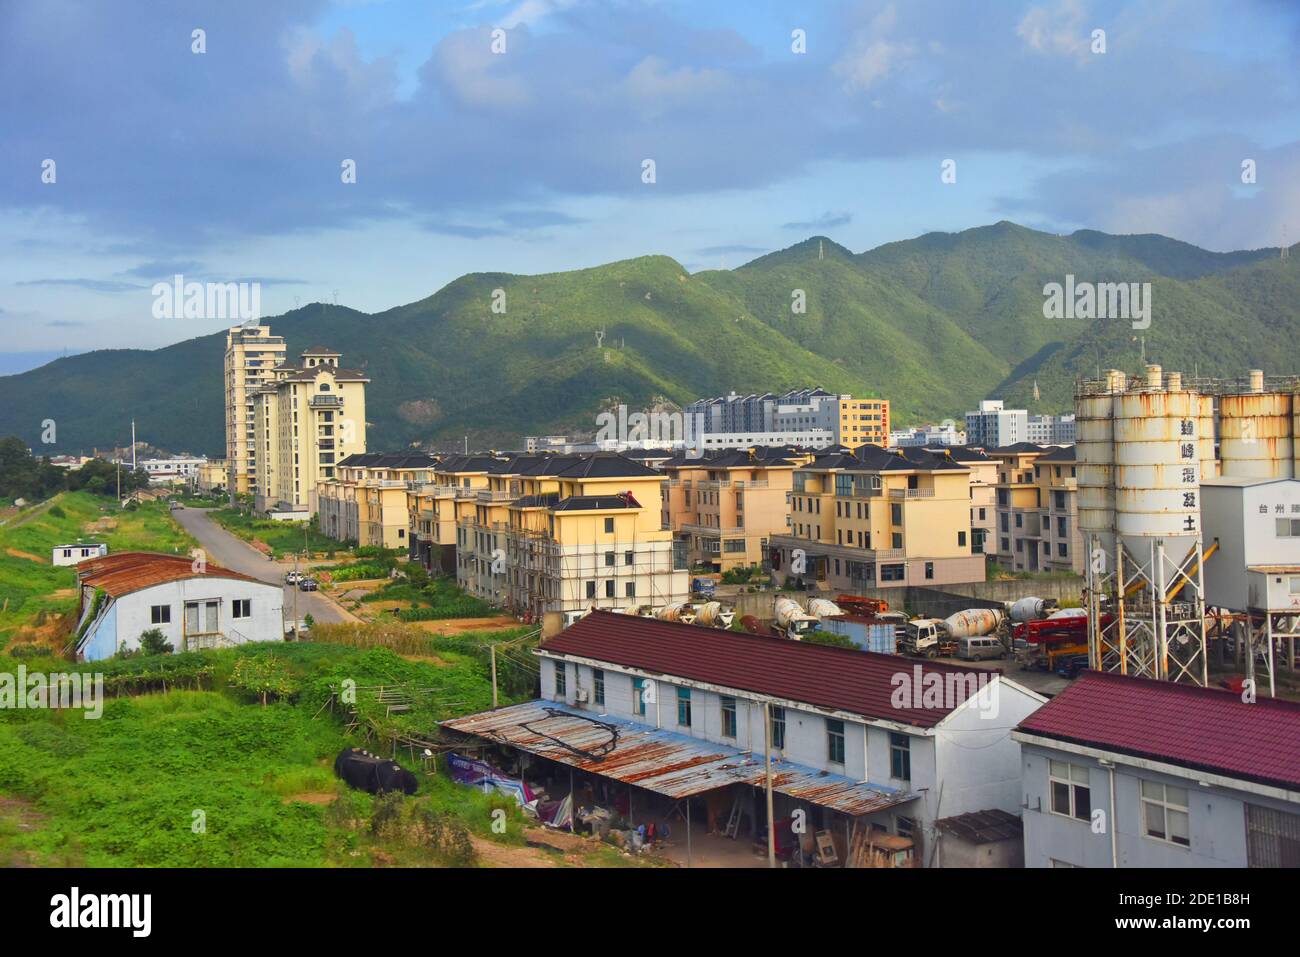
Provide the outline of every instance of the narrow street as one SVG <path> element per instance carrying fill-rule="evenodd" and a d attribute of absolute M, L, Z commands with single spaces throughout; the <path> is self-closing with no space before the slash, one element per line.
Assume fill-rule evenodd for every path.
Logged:
<path fill-rule="evenodd" d="M 193 536 L 204 550 L 209 561 L 268 583 L 283 583 L 284 568 L 214 522 L 204 509 L 186 507 L 172 511 L 173 518 Z M 298 619 L 310 614 L 316 622 L 344 622 L 356 619 L 326 596 L 318 592 L 301 592 L 296 587 L 284 586 L 284 606 L 286 619 L 293 619 L 296 595 Z"/>

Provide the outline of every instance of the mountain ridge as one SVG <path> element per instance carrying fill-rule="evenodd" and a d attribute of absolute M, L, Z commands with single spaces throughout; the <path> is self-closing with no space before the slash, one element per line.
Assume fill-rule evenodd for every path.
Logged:
<path fill-rule="evenodd" d="M 523 434 L 595 430 L 598 412 L 620 401 L 637 408 L 735 391 L 776 391 L 808 385 L 892 399 L 898 425 L 959 416 L 990 395 L 1038 412 L 1068 409 L 1074 380 L 1101 365 L 1135 369 L 1142 353 L 1168 367 L 1238 375 L 1248 366 L 1289 373 L 1300 367 L 1300 257 L 1282 260 L 1278 248 L 1217 253 L 1156 234 L 1118 236 L 1084 229 L 1062 237 L 1005 221 L 953 233 L 928 233 L 857 253 L 819 234 L 731 269 L 690 273 L 671 256 L 652 254 L 574 270 L 533 275 L 478 271 L 458 277 L 427 297 L 372 313 L 316 302 L 261 321 L 286 338 L 290 357 L 319 342 L 342 351 L 344 364 L 368 371 L 369 446 L 375 448 L 459 446 L 467 434 L 475 444 L 516 445 Z M 77 451 L 127 442 L 132 414 L 142 437 L 163 448 L 223 455 L 222 367 L 224 331 L 149 350 L 111 348 L 64 357 L 24 373 L 0 377 L 0 435 L 17 434 L 41 451 Z M 1152 282 L 1152 328 L 1136 331 L 1125 321 L 1045 320 L 1042 287 L 1069 274 L 1080 282 Z M 51 417 L 58 426 L 56 445 L 40 445 L 41 422 Z M 492 311 L 497 289 L 504 292 L 505 312 Z"/>

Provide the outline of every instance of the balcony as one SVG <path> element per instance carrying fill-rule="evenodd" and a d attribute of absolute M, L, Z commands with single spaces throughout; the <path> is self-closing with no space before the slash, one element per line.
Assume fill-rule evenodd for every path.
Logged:
<path fill-rule="evenodd" d="M 934 498 L 934 490 L 931 488 L 927 489 L 923 488 L 912 489 L 891 489 L 888 496 L 892 499 L 909 499 L 930 498 Z"/>
<path fill-rule="evenodd" d="M 518 497 L 518 494 L 507 490 L 478 490 L 476 497 L 478 502 L 506 502 Z"/>
<path fill-rule="evenodd" d="M 340 409 L 343 405 L 343 396 L 327 394 L 316 394 L 309 397 L 309 407 L 316 409 Z"/>

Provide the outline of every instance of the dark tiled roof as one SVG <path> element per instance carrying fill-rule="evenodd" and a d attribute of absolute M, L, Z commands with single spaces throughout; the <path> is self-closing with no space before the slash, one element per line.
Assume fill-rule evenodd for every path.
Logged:
<path fill-rule="evenodd" d="M 819 455 L 811 464 L 800 467 L 806 470 L 818 470 L 839 469 L 849 471 L 883 472 L 890 471 L 941 471 L 966 470 L 966 466 L 948 459 L 935 456 L 921 449 L 913 448 L 886 450 L 876 445 L 863 445 L 857 449 L 855 454 L 833 453 Z"/>
<path fill-rule="evenodd" d="M 571 496 L 555 503 L 553 507 L 555 511 L 578 511 L 641 508 L 640 503 L 630 495 L 602 495 L 600 496 Z"/>
<path fill-rule="evenodd" d="M 912 674 L 919 667 L 923 683 L 927 674 L 966 676 L 970 669 L 830 646 L 668 622 L 596 610 L 539 646 L 543 651 L 585 657 L 659 674 L 710 683 L 840 711 L 922 727 L 935 726 L 960 703 L 951 700 L 940 708 L 895 708 L 892 702 L 898 673 Z M 955 682 L 960 694 L 970 683 Z"/>
<path fill-rule="evenodd" d="M 489 472 L 499 464 L 499 460 L 493 456 L 476 454 L 474 455 L 454 455 L 443 459 L 439 464 L 436 470 L 444 473 L 467 472 Z"/>
<path fill-rule="evenodd" d="M 1238 694 L 1223 690 L 1087 670 L 1073 684 L 1022 722 L 1017 731 L 1174 764 L 1187 768 L 1295 790 L 1300 786 L 1300 703 L 1263 697 L 1248 705 Z"/>
<path fill-rule="evenodd" d="M 947 457 L 957 462 L 986 462 L 991 461 L 983 448 L 964 446 L 926 446 L 918 448 L 920 451 L 943 458 Z"/>
<path fill-rule="evenodd" d="M 566 478 L 604 478 L 650 476 L 662 476 L 659 471 L 615 453 L 596 453 L 582 458 L 568 468 L 556 474 Z"/>
<path fill-rule="evenodd" d="M 523 508 L 538 507 L 553 507 L 559 500 L 558 493 L 546 493 L 538 495 L 521 496 L 510 503 L 511 507 Z"/>
<path fill-rule="evenodd" d="M 987 451 L 990 455 L 1007 454 L 1018 454 L 1044 451 L 1045 446 L 1025 441 L 1006 446 L 988 449 Z"/>
<path fill-rule="evenodd" d="M 357 467 L 411 469 L 430 469 L 438 465 L 439 459 L 427 453 L 394 453 L 374 452 L 372 453 L 354 453 L 336 463 L 337 467 Z"/>
<path fill-rule="evenodd" d="M 342 353 L 328 347 L 320 345 L 316 345 L 304 350 L 300 355 L 307 356 L 340 356 Z"/>
<path fill-rule="evenodd" d="M 1052 449 L 1035 460 L 1036 464 L 1049 463 L 1071 463 L 1076 461 L 1076 457 L 1075 446 L 1071 445 Z"/>

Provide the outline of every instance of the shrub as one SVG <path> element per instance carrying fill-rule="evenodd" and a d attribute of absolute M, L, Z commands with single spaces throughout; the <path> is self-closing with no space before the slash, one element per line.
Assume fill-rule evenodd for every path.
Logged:
<path fill-rule="evenodd" d="M 297 688 L 291 669 L 286 661 L 272 654 L 240 657 L 233 667 L 230 679 L 231 686 L 259 697 L 264 707 L 270 698 L 287 698 L 296 692 Z"/>
<path fill-rule="evenodd" d="M 34 642 L 15 642 L 8 647 L 7 652 L 9 656 L 16 658 L 31 658 L 44 656 L 50 654 L 50 649 L 44 647 Z"/>
<path fill-rule="evenodd" d="M 147 656 L 169 654 L 174 651 L 173 645 L 167 641 L 162 631 L 157 628 L 151 628 L 141 632 L 139 650 L 141 654 Z"/>
<path fill-rule="evenodd" d="M 47 511 L 47 515 L 56 518 L 66 518 L 66 512 L 57 504 L 50 507 Z"/>

